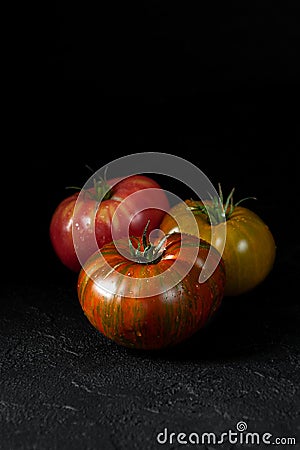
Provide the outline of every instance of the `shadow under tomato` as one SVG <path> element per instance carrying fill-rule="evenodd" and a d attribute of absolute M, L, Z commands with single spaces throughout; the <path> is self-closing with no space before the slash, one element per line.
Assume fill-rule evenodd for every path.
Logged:
<path fill-rule="evenodd" d="M 261 354 L 265 355 L 273 352 L 280 344 L 284 336 L 289 335 L 296 336 L 298 327 L 295 311 L 296 305 L 296 298 L 288 293 L 286 289 L 288 274 L 281 271 L 281 267 L 276 267 L 270 276 L 259 286 L 247 293 L 234 297 L 224 297 L 221 306 L 216 314 L 207 325 L 189 338 L 176 346 L 153 351 L 147 351 L 147 357 L 186 361 L 187 360 L 200 360 L 204 361 L 241 359 Z M 135 351 L 134 352 L 145 357 L 145 352 Z"/>

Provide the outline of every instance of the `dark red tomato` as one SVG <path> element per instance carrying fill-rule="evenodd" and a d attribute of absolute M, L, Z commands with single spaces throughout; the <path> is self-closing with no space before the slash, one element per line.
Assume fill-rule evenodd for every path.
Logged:
<path fill-rule="evenodd" d="M 63 264 L 77 273 L 81 268 L 83 260 L 87 259 L 95 250 L 93 244 L 95 237 L 99 248 L 114 239 L 130 235 L 141 235 L 150 217 L 151 221 L 148 231 L 149 234 L 153 229 L 158 228 L 164 214 L 169 207 L 169 203 L 166 194 L 156 181 L 149 177 L 142 175 L 132 175 L 115 184 L 115 180 L 109 180 L 102 186 L 103 180 L 98 183 L 95 188 L 88 190 L 85 195 L 74 194 L 64 199 L 57 207 L 52 216 L 50 226 L 50 237 L 52 245 L 56 254 Z M 75 225 L 76 231 L 80 236 L 80 248 L 75 251 L 74 242 L 72 231 Z M 107 190 L 107 185 L 112 188 L 102 197 L 103 188 Z M 76 224 L 73 223 L 75 205 L 76 203 Z M 80 251 L 81 257 L 79 262 L 78 255 L 78 250 Z M 102 202 L 98 200 L 103 197 Z"/>
<path fill-rule="evenodd" d="M 164 247 L 146 244 L 142 239 L 132 239 L 131 253 L 129 253 L 128 239 L 107 244 L 89 258 L 79 274 L 77 288 L 79 300 L 84 313 L 92 325 L 105 336 L 120 345 L 127 347 L 141 349 L 158 349 L 174 345 L 188 338 L 204 326 L 219 308 L 224 293 L 225 279 L 224 264 L 217 250 L 195 236 L 187 234 L 175 233 L 164 238 Z M 199 277 L 211 249 L 210 264 L 215 264 L 215 269 L 210 277 L 200 284 Z"/>

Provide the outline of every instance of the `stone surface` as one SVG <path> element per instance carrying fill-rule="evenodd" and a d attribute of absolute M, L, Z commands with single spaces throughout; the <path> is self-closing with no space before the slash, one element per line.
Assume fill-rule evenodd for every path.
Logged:
<path fill-rule="evenodd" d="M 213 322 L 189 340 L 170 350 L 155 352 L 134 351 L 118 346 L 101 335 L 92 327 L 83 314 L 76 295 L 76 275 L 61 270 L 53 280 L 50 273 L 35 284 L 23 282 L 13 283 L 1 292 L 0 343 L 1 378 L 0 385 L 1 449 L 120 449 L 153 449 L 162 447 L 157 442 L 157 435 L 167 428 L 168 438 L 170 433 L 215 433 L 218 440 L 223 432 L 236 431 L 237 422 L 247 423 L 247 432 L 271 433 L 273 437 L 297 437 L 299 446 L 299 301 L 284 287 L 290 283 L 291 272 L 279 258 L 272 273 L 261 286 L 241 298 L 226 298 Z M 219 448 L 212 441 L 206 448 Z M 167 448 L 179 448 L 175 441 Z M 222 448 L 235 448 L 227 442 Z"/>

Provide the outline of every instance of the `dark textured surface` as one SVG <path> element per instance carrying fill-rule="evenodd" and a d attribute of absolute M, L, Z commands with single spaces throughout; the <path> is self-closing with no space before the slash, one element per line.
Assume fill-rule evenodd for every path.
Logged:
<path fill-rule="evenodd" d="M 299 248 L 287 247 L 278 259 L 272 273 L 261 286 L 243 297 L 224 299 L 222 307 L 212 323 L 188 341 L 173 349 L 157 352 L 134 351 L 119 347 L 100 335 L 89 323 L 82 313 L 75 290 L 76 276 L 64 270 L 57 270 L 53 258 L 53 270 L 46 274 L 36 268 L 36 282 L 18 280 L 16 272 L 13 284 L 2 290 L 0 323 L 1 375 L 0 387 L 1 449 L 128 449 L 152 449 L 160 447 L 156 440 L 156 435 L 167 427 L 170 433 L 214 432 L 219 438 L 222 432 L 235 431 L 239 420 L 247 423 L 249 432 L 271 433 L 273 437 L 296 437 L 299 445 L 299 372 L 300 358 L 299 319 L 300 312 L 298 296 L 290 294 L 297 267 L 296 258 Z M 236 448 L 227 443 L 221 448 Z M 210 449 L 222 446 L 210 444 Z M 179 448 L 176 444 L 167 448 Z"/>

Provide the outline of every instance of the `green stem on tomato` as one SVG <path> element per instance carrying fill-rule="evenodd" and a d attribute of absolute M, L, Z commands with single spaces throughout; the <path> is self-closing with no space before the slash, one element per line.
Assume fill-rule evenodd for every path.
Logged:
<path fill-rule="evenodd" d="M 146 264 L 153 263 L 157 262 L 161 257 L 164 251 L 164 245 L 168 236 L 166 235 L 159 241 L 157 245 L 152 244 L 147 237 L 147 231 L 150 223 L 150 219 L 149 219 L 144 229 L 142 236 L 142 242 L 143 250 L 141 250 L 141 244 L 139 240 L 137 244 L 137 248 L 135 248 L 130 237 L 129 240 L 129 246 L 131 255 L 138 263 L 142 263 Z"/>
<path fill-rule="evenodd" d="M 84 194 L 88 196 L 91 200 L 96 200 L 94 201 L 99 202 L 110 199 L 112 194 L 110 185 L 107 182 L 106 174 L 107 172 L 108 167 L 106 167 L 104 173 L 104 177 L 94 178 L 93 179 L 93 189 L 86 189 L 84 190 Z M 67 186 L 66 189 L 72 189 L 79 190 L 79 192 L 82 188 L 75 186 Z"/>
<path fill-rule="evenodd" d="M 233 201 L 233 196 L 235 188 L 231 190 L 224 204 L 224 200 L 222 191 L 220 183 L 218 183 L 219 193 L 218 197 L 211 197 L 211 203 L 202 203 L 195 206 L 190 206 L 189 209 L 195 214 L 204 214 L 207 216 L 207 220 L 212 224 L 210 225 L 216 225 L 229 219 L 231 216 L 235 208 L 242 202 L 249 199 L 257 199 L 254 197 L 247 197 L 242 199 L 235 203 Z"/>

